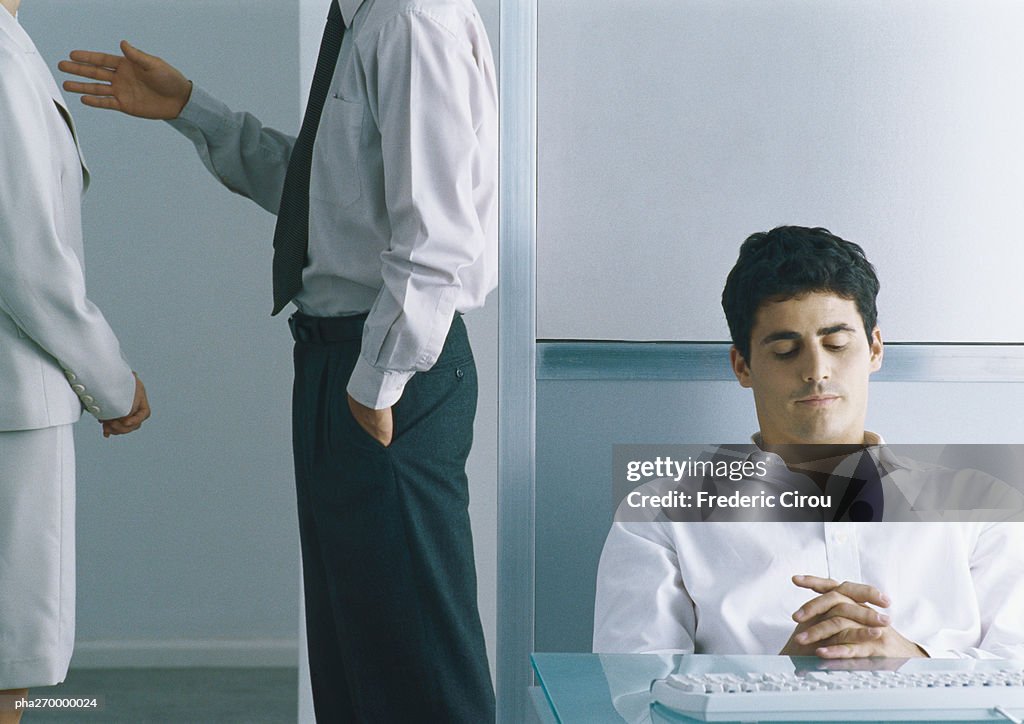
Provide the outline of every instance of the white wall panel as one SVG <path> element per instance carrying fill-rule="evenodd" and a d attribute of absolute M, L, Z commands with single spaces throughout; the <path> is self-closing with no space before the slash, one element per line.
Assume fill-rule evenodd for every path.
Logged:
<path fill-rule="evenodd" d="M 881 277 L 880 323 L 887 339 L 905 341 L 1024 341 L 1024 316 L 1019 314 L 1024 248 L 1018 241 L 1024 192 L 1024 98 L 1019 91 L 1024 73 L 1024 3 L 1007 0 L 539 0 L 538 337 L 547 339 L 720 340 L 729 337 L 719 303 L 724 278 L 747 234 L 785 223 L 825 227 L 864 246 Z"/>

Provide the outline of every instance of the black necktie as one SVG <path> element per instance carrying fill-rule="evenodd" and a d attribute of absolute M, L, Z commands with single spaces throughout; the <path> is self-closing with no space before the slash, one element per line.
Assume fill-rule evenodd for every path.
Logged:
<path fill-rule="evenodd" d="M 274 304 L 272 316 L 278 314 L 301 290 L 302 272 L 306 262 L 309 228 L 309 190 L 313 147 L 324 105 L 337 61 L 345 28 L 338 1 L 332 0 L 326 24 L 303 122 L 291 154 L 285 179 L 274 238 L 273 279 L 273 294 Z"/>

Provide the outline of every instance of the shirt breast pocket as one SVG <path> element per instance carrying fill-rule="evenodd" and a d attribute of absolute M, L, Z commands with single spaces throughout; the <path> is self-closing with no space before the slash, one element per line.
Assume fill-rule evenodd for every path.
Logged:
<path fill-rule="evenodd" d="M 346 207 L 358 200 L 362 194 L 362 172 L 360 167 L 363 139 L 364 104 L 329 95 L 325 103 L 314 145 L 311 169 L 310 188 L 310 198 Z"/>

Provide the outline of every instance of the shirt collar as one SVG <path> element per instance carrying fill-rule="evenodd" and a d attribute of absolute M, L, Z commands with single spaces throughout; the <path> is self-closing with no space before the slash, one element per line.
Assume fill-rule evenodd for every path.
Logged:
<path fill-rule="evenodd" d="M 885 444 L 880 435 L 871 431 L 864 430 L 863 444 L 868 447 L 880 446 Z M 763 440 L 760 430 L 751 436 L 752 442 L 759 448 L 763 450 Z"/>
<path fill-rule="evenodd" d="M 906 467 L 906 463 L 893 453 L 880 435 L 874 432 L 865 430 L 863 440 L 864 450 L 882 465 L 883 471 L 887 474 L 894 469 Z M 763 460 L 773 465 L 785 466 L 785 462 L 777 454 L 764 451 L 763 441 L 760 430 L 750 437 L 757 449 L 751 454 L 750 459 Z"/>
<path fill-rule="evenodd" d="M 364 0 L 335 0 L 333 1 L 338 2 L 346 27 L 351 27 L 355 15 L 359 8 L 363 4 Z"/>

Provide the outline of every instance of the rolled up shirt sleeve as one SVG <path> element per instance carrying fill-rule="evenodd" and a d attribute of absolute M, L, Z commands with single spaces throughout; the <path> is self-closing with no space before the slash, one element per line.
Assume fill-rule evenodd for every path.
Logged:
<path fill-rule="evenodd" d="M 168 124 L 192 141 L 204 165 L 226 188 L 255 202 L 269 212 L 277 215 L 294 137 L 265 126 L 251 113 L 234 111 L 200 87 L 193 85 L 191 96 L 178 118 L 169 120 Z"/>
<path fill-rule="evenodd" d="M 372 57 L 364 58 L 370 103 L 381 137 L 385 203 L 391 230 L 389 245 L 380 255 L 383 284 L 370 311 L 363 335 L 361 356 L 348 383 L 348 393 L 363 405 L 381 410 L 396 403 L 414 372 L 431 369 L 440 354 L 455 312 L 478 307 L 495 284 L 481 258 L 487 254 L 488 234 L 481 219 L 479 190 L 492 182 L 480 176 L 493 171 L 487 155 L 497 150 L 485 147 L 493 132 L 479 127 L 496 119 L 492 79 L 478 54 L 482 51 L 451 21 L 415 7 L 397 15 L 381 28 Z"/>

